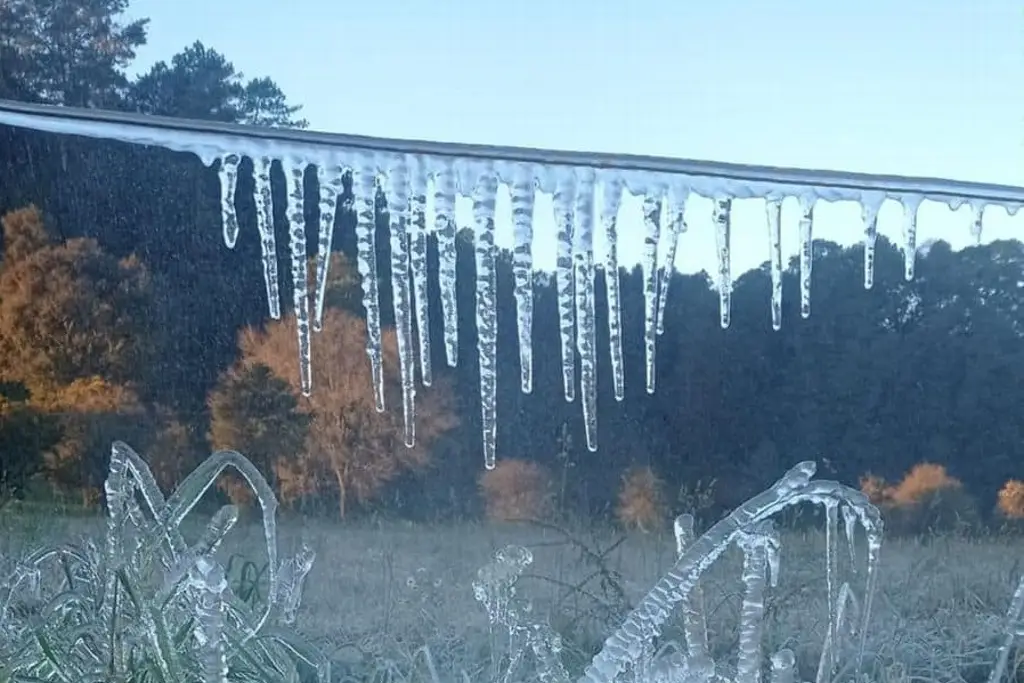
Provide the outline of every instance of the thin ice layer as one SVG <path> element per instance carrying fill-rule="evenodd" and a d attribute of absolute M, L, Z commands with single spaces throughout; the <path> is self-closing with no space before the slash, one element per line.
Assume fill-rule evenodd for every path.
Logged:
<path fill-rule="evenodd" d="M 235 199 L 238 175 L 238 168 L 241 158 L 238 154 L 226 154 L 221 156 L 218 171 L 220 183 L 223 237 L 227 247 L 233 249 L 236 244 L 239 231 L 239 225 L 235 205 Z"/>
<path fill-rule="evenodd" d="M 407 448 L 415 445 L 415 394 L 411 299 L 411 286 L 409 272 L 408 229 L 410 218 L 410 195 L 409 161 L 405 156 L 398 156 L 392 160 L 388 173 L 388 210 L 390 218 L 390 241 L 392 300 L 397 340 L 404 423 L 404 441 Z"/>
<path fill-rule="evenodd" d="M 273 160 L 267 156 L 254 161 L 254 197 L 257 227 L 260 239 L 262 265 L 266 290 L 269 314 L 272 319 L 277 320 L 281 318 L 279 281 L 272 195 L 270 173 Z"/>
<path fill-rule="evenodd" d="M 298 340 L 300 379 L 300 388 L 303 396 L 310 396 L 312 389 L 310 328 L 309 313 L 307 259 L 307 246 L 304 211 L 304 176 L 306 163 L 296 160 L 285 164 L 286 179 L 288 184 L 287 201 L 291 263 L 291 272 L 293 284 L 293 300 Z"/>
<path fill-rule="evenodd" d="M 477 273 L 476 290 L 476 322 L 477 326 L 483 442 L 485 465 L 486 469 L 494 469 L 496 462 L 496 360 L 497 330 L 495 245 L 495 209 L 498 181 L 496 174 L 489 168 L 482 171 L 473 193 L 473 212 L 476 225 L 475 256 Z"/>
<path fill-rule="evenodd" d="M 343 190 L 343 176 L 347 168 L 332 160 L 317 166 L 319 198 L 319 211 L 320 215 L 317 248 L 315 306 L 314 310 L 313 329 L 318 332 L 322 331 L 325 298 L 328 280 L 335 219 L 339 198 Z"/>
<path fill-rule="evenodd" d="M 606 248 L 604 270 L 608 315 L 609 347 L 615 399 L 621 402 L 624 398 L 624 376 L 620 290 L 620 277 L 618 259 L 618 241 L 617 218 L 621 203 L 623 184 L 621 177 L 616 174 L 610 174 L 603 179 L 601 221 L 605 236 Z"/>
<path fill-rule="evenodd" d="M 667 223 L 667 229 L 666 233 L 659 242 L 659 256 L 661 260 L 659 275 L 657 315 L 657 335 L 663 335 L 665 330 L 664 318 L 670 284 L 675 271 L 676 252 L 681 234 L 686 231 L 685 214 L 686 202 L 689 191 L 686 187 L 671 188 L 665 199 L 665 219 Z"/>
<path fill-rule="evenodd" d="M 592 452 L 597 451 L 597 379 L 596 332 L 594 290 L 593 240 L 595 189 L 596 179 L 593 169 L 583 169 L 579 174 L 579 182 L 575 208 L 576 228 L 574 235 L 574 282 L 576 305 L 576 337 L 577 349 L 580 359 L 580 380 L 587 447 Z"/>
<path fill-rule="evenodd" d="M 556 282 L 562 364 L 563 389 L 566 402 L 572 402 L 575 398 L 575 364 L 574 341 L 575 313 L 574 303 L 572 247 L 575 218 L 575 206 L 577 191 L 577 179 L 575 169 L 557 171 L 553 201 L 557 235 Z"/>
<path fill-rule="evenodd" d="M 813 215 L 815 200 L 813 196 L 803 194 L 799 199 L 801 214 L 799 228 L 800 262 L 799 266 L 800 286 L 801 316 L 806 319 L 810 316 L 812 271 L 813 265 Z"/>
<path fill-rule="evenodd" d="M 417 156 L 411 160 L 410 171 L 410 221 L 409 228 L 410 260 L 418 337 L 421 374 L 422 383 L 426 386 L 432 385 L 432 372 L 429 306 L 429 288 L 427 232 L 427 213 L 426 200 L 428 181 L 427 169 L 422 158 Z"/>
<path fill-rule="evenodd" d="M 381 331 L 376 251 L 376 223 L 377 167 L 373 156 L 359 160 L 353 183 L 354 203 L 356 210 L 357 265 L 361 278 L 363 294 L 362 301 L 366 314 L 367 338 L 367 353 L 370 360 L 376 411 L 383 412 L 385 408 L 381 340 Z"/>
<path fill-rule="evenodd" d="M 643 282 L 645 321 L 644 330 L 646 391 L 652 395 L 655 389 L 656 338 L 657 322 L 658 286 L 657 249 L 660 237 L 662 189 L 658 189 L 645 195 L 642 206 L 645 233 L 644 246 L 641 259 L 643 275 Z"/>
<path fill-rule="evenodd" d="M 439 269 L 439 285 L 447 362 L 450 367 L 456 367 L 458 358 L 458 319 L 456 289 L 456 265 L 457 261 L 456 242 L 457 225 L 455 220 L 456 178 L 453 160 L 447 158 L 440 162 L 439 167 L 434 176 L 434 195 L 435 229 L 437 237 Z"/>
<path fill-rule="evenodd" d="M 513 265 L 520 367 L 521 389 L 523 393 L 531 393 L 533 382 L 532 328 L 533 322 L 533 269 L 532 258 L 533 224 L 536 189 L 535 171 L 532 167 L 523 165 L 514 170 L 510 193 L 514 240 L 513 253 Z"/>
<path fill-rule="evenodd" d="M 729 326 L 731 319 L 731 296 L 732 288 L 730 243 L 731 239 L 731 199 L 724 197 L 715 197 L 713 211 L 713 221 L 715 232 L 718 261 L 718 288 L 720 307 L 720 324 L 723 329 Z"/>
<path fill-rule="evenodd" d="M 772 287 L 771 296 L 771 316 L 773 329 L 777 331 L 781 329 L 782 323 L 782 277 L 783 273 L 781 241 L 781 200 L 771 199 L 766 201 L 766 210 L 768 226 L 770 274 Z"/>
<path fill-rule="evenodd" d="M 904 276 L 906 281 L 910 281 L 914 278 L 917 249 L 917 216 L 923 197 L 916 195 L 912 195 L 903 198 L 902 202 L 903 212 L 903 240 L 904 262 Z"/>
<path fill-rule="evenodd" d="M 872 198 L 865 197 L 861 205 L 861 214 L 864 227 L 864 289 L 871 289 L 874 281 L 875 257 L 877 238 L 877 224 L 879 211 L 884 200 L 883 195 Z"/>

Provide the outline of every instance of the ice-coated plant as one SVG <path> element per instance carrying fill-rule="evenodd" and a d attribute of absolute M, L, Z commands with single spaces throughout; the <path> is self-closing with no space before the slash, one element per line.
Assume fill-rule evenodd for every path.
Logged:
<path fill-rule="evenodd" d="M 105 537 L 100 545 L 92 540 L 36 550 L 20 561 L 11 576 L 0 585 L 0 683 L 19 681 L 59 681 L 63 683 L 146 683 L 297 682 L 312 672 L 320 682 L 331 680 L 327 659 L 292 633 L 304 580 L 313 565 L 314 552 L 307 547 L 277 567 L 276 499 L 266 480 L 245 456 L 231 450 L 214 453 L 188 476 L 166 500 L 145 461 L 126 444 L 115 441 L 105 488 L 107 509 Z M 196 544 L 188 545 L 180 529 L 181 523 L 223 470 L 233 467 L 254 490 L 261 506 L 268 561 L 269 593 L 264 605 L 250 608 L 228 585 L 225 570 L 214 554 L 238 520 L 238 509 L 228 504 L 214 514 Z"/>
<path fill-rule="evenodd" d="M 771 518 L 784 509 L 806 502 L 824 506 L 826 513 L 826 567 L 829 620 L 816 683 L 835 681 L 836 653 L 855 629 L 861 636 L 853 670 L 847 673 L 858 679 L 883 535 L 881 512 L 859 491 L 833 481 L 811 480 L 817 468 L 812 461 L 796 465 L 769 489 L 746 502 L 695 540 L 693 516 L 683 515 L 675 519 L 677 561 L 605 643 L 577 683 L 611 683 L 627 675 L 637 683 L 760 683 L 766 664 L 762 646 L 766 591 L 778 583 L 781 541 Z M 499 552 L 492 563 L 480 570 L 473 591 L 487 609 L 493 623 L 508 624 L 511 633 L 528 633 L 534 638 L 520 640 L 520 648 L 528 644 L 538 656 L 539 680 L 568 683 L 569 678 L 556 657 L 561 645 L 549 629 L 524 625 L 528 613 L 515 606 L 529 604 L 516 594 L 515 582 L 532 557 L 527 549 L 510 547 Z M 742 582 L 744 586 L 737 664 L 733 672 L 710 657 L 700 577 L 731 545 L 743 552 Z M 865 531 L 867 550 L 863 603 L 858 603 L 848 582 L 836 589 L 838 526 L 841 511 L 852 561 L 856 561 L 854 535 L 858 525 Z M 786 648 L 774 654 L 767 662 L 773 683 L 792 683 L 796 680 L 795 655 Z M 654 650 L 664 624 L 678 607 L 682 616 L 687 647 L 670 650 L 668 644 Z M 859 612 L 861 624 L 854 626 L 849 614 Z M 512 655 L 513 662 L 522 657 L 522 649 Z"/>

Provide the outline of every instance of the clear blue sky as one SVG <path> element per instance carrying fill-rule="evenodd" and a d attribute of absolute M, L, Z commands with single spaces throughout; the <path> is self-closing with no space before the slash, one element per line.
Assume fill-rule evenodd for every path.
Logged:
<path fill-rule="evenodd" d="M 246 76 L 272 76 L 316 129 L 381 136 L 660 155 L 789 166 L 946 177 L 1024 185 L 1024 13 L 1019 0 L 899 0 L 753 2 L 749 0 L 617 0 L 496 2 L 481 0 L 133 0 L 130 16 L 150 18 L 149 43 L 139 54 L 138 68 L 144 69 L 197 39 L 225 54 Z M 745 201 L 736 211 L 733 264 L 736 272 L 758 265 L 767 255 L 762 203 Z M 709 205 L 699 204 L 691 215 L 691 231 L 677 265 L 684 270 L 714 267 Z M 919 238 L 941 237 L 961 246 L 968 243 L 966 208 L 954 215 L 943 206 L 923 206 Z M 848 243 L 859 238 L 858 212 L 849 204 L 819 210 L 818 235 Z M 1021 236 L 1022 218 L 1009 219 L 1000 211 L 986 220 L 986 237 Z M 885 206 L 880 231 L 896 237 L 899 229 L 898 205 Z M 796 250 L 794 217 L 787 206 L 783 244 L 790 253 Z M 537 243 L 538 250 L 550 257 L 550 245 Z M 635 221 L 622 227 L 629 233 L 639 228 Z"/>

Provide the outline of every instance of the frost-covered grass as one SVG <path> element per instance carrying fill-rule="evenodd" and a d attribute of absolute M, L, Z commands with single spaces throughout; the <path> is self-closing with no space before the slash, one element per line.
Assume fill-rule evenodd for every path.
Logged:
<path fill-rule="evenodd" d="M 562 636 L 566 666 L 576 674 L 597 650 L 621 615 L 621 599 L 636 602 L 676 558 L 672 533 L 630 535 L 599 562 L 592 556 L 620 541 L 620 533 L 610 529 L 573 530 L 571 540 L 561 531 L 528 525 L 456 524 L 451 525 L 341 524 L 284 517 L 278 525 L 282 554 L 289 557 L 306 542 L 317 551 L 317 559 L 307 580 L 298 626 L 333 659 L 335 678 L 352 680 L 431 681 L 429 656 L 441 680 L 462 680 L 461 671 L 480 681 L 501 666 L 491 656 L 506 649 L 503 637 L 490 635 L 487 616 L 471 592 L 477 569 L 490 561 L 495 551 L 511 543 L 532 549 L 535 560 L 518 584 Z M 986 681 L 1005 631 L 1005 617 L 1024 557 L 1024 539 L 997 536 L 981 539 L 934 537 L 917 540 L 888 539 L 883 549 L 878 594 L 873 607 L 866 648 L 872 659 L 864 668 L 876 681 Z M 797 654 L 801 680 L 814 680 L 827 618 L 823 532 L 783 533 L 780 586 L 768 594 L 765 642 L 768 653 L 787 645 Z M 0 575 L 7 575 L 11 562 L 29 548 L 104 532 L 104 520 L 72 516 L 50 517 L 37 510 L 27 514 L 13 511 L 0 518 Z M 741 596 L 739 553 L 729 552 L 703 581 L 711 652 L 717 657 L 736 652 Z M 227 537 L 217 555 L 226 563 L 234 556 L 229 580 L 236 584 L 242 579 L 242 557 L 252 559 L 250 571 L 263 568 L 261 524 L 247 518 Z M 682 623 L 667 626 L 666 638 L 682 640 Z M 609 575 L 593 577 L 577 590 L 572 588 L 601 568 Z M 1007 667 L 1016 670 L 1013 657 Z"/>

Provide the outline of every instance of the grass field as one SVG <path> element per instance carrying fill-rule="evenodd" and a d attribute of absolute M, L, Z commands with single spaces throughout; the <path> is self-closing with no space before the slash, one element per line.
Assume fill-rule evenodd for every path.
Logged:
<path fill-rule="evenodd" d="M 463 524 L 446 526 L 340 524 L 284 518 L 280 523 L 280 548 L 286 557 L 306 541 L 318 552 L 306 586 L 299 627 L 331 656 L 339 680 L 430 681 L 424 645 L 442 680 L 490 680 L 508 643 L 501 633 L 491 634 L 486 612 L 474 599 L 471 585 L 477 570 L 508 543 L 530 547 L 536 559 L 518 586 L 564 638 L 566 665 L 577 673 L 621 619 L 623 612 L 648 590 L 674 560 L 675 548 L 671 533 L 623 536 L 614 530 L 574 532 L 528 525 Z M 888 540 L 883 548 L 880 581 L 867 640 L 867 671 L 874 681 L 985 681 L 995 660 L 1011 595 L 1021 572 L 1024 540 L 1010 536 L 979 539 L 940 537 L 917 540 Z M 813 680 L 827 621 L 824 538 L 822 532 L 784 533 L 780 585 L 768 593 L 765 652 L 789 646 L 798 656 L 800 680 Z M 729 552 L 703 581 L 712 650 L 717 661 L 735 660 L 741 594 L 739 553 Z M 7 512 L 0 515 L 0 555 L 4 572 L 29 547 L 102 532 L 102 519 Z M 221 552 L 226 563 L 233 554 L 231 576 L 238 582 L 242 557 L 263 566 L 262 528 L 253 522 L 238 526 Z M 841 548 L 840 578 L 862 595 L 863 571 L 852 573 L 848 553 Z M 679 626 L 666 630 L 665 639 L 679 638 Z M 1010 672 L 1018 671 L 1011 657 Z"/>

